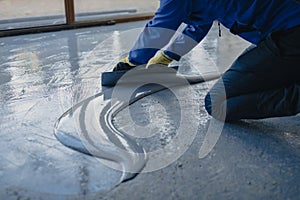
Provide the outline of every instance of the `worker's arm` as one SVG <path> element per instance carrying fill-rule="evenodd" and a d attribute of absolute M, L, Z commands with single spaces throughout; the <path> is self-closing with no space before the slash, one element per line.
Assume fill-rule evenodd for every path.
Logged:
<path fill-rule="evenodd" d="M 147 64 L 147 68 L 148 67 L 154 64 L 168 65 L 174 60 L 180 61 L 179 60 L 180 58 L 187 53 L 192 49 L 206 36 L 212 25 L 212 22 L 208 22 L 210 23 L 206 23 L 199 25 L 187 25 L 183 32 L 178 35 L 172 43 L 168 46 L 166 50 L 162 52 L 151 58 Z"/>
<path fill-rule="evenodd" d="M 187 19 L 187 16 L 189 16 L 192 9 L 191 0 L 160 0 L 160 7 L 155 14 L 154 18 L 150 21 L 147 24 L 134 46 L 131 50 L 129 54 L 129 59 L 130 63 L 137 65 L 146 64 L 155 54 L 159 50 L 169 43 L 169 41 L 183 21 Z"/>
<path fill-rule="evenodd" d="M 170 44 L 164 52 L 164 54 L 170 58 L 171 58 L 178 61 L 182 56 L 186 54 L 192 49 L 199 43 L 200 43 L 205 36 L 206 36 L 209 31 L 211 27 L 213 22 L 209 22 L 204 24 L 198 25 L 187 25 L 183 32 L 176 37 L 174 41 Z"/>

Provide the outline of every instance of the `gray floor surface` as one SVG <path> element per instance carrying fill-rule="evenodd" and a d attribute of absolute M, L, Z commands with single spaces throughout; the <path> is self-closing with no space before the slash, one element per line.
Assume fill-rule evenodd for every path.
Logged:
<path fill-rule="evenodd" d="M 150 152 L 156 152 L 150 156 L 144 172 L 127 182 L 118 184 L 121 173 L 106 166 L 102 161 L 68 149 L 56 140 L 53 134 L 53 128 L 56 121 L 66 110 L 80 101 L 101 91 L 100 78 L 101 72 L 110 70 L 115 63 L 126 54 L 134 42 L 140 29 L 146 22 L 137 22 L 108 26 L 20 36 L 0 38 L 0 128 L 1 132 L 0 149 L 0 199 L 300 199 L 300 129 L 299 116 L 258 120 L 247 120 L 232 124 L 220 124 L 209 117 L 203 107 L 203 98 L 213 82 L 190 86 L 194 90 L 182 102 L 178 102 L 171 91 L 165 90 L 143 99 L 130 106 L 129 112 L 121 112 L 115 117 L 114 124 L 125 132 L 137 128 L 145 127 L 157 136 L 137 140 Z M 215 25 L 204 41 L 178 63 L 182 68 L 187 67 L 202 73 L 218 70 L 224 72 L 233 61 L 249 44 L 230 34 L 222 27 L 223 37 L 218 37 L 218 29 Z M 184 103 L 184 109 L 191 113 L 189 126 L 179 140 L 189 136 L 193 136 L 186 149 L 179 155 L 175 143 L 171 148 L 176 155 L 174 161 L 168 163 L 165 159 L 168 152 L 162 150 L 176 138 L 176 131 L 180 122 L 179 103 Z M 200 150 L 208 142 L 211 147 L 205 154 Z M 173 91 L 181 92 L 185 88 L 177 88 Z M 157 163 L 157 168 L 150 168 Z"/>

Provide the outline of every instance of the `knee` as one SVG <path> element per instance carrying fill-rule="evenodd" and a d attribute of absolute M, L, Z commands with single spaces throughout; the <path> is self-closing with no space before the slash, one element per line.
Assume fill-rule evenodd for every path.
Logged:
<path fill-rule="evenodd" d="M 210 95 L 208 92 L 207 95 L 206 95 L 204 100 L 205 106 L 205 108 L 209 115 L 213 114 L 212 113 L 212 108 L 211 104 L 212 106 Z"/>
<path fill-rule="evenodd" d="M 221 100 L 217 97 L 212 97 L 210 93 L 208 93 L 205 98 L 205 108 L 209 115 L 210 115 L 214 118 L 221 121 L 226 121 L 226 101 L 225 99 Z"/>

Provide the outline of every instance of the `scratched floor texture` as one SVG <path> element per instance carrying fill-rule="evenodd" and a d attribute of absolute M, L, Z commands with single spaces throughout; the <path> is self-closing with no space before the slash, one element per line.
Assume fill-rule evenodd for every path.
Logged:
<path fill-rule="evenodd" d="M 141 173 L 132 180 L 119 184 L 121 172 L 112 169 L 99 160 L 82 154 L 69 149 L 56 140 L 53 134 L 54 123 L 69 108 L 84 99 L 101 91 L 100 76 L 102 71 L 108 71 L 118 59 L 126 54 L 145 22 L 136 22 L 103 27 L 97 27 L 39 34 L 0 38 L 0 199 L 299 199 L 300 193 L 300 129 L 299 116 L 261 120 L 248 120 L 220 126 L 214 130 L 217 141 L 211 142 L 213 149 L 203 157 L 199 156 L 199 152 L 205 141 L 206 135 L 214 122 L 203 109 L 203 99 L 211 83 L 193 85 L 194 92 L 186 96 L 185 105 L 198 106 L 199 110 L 193 114 L 191 125 L 184 133 L 196 135 L 188 149 L 178 158 L 165 167 L 145 173 Z M 131 130 L 133 121 L 140 126 L 148 126 L 153 128 L 152 133 L 158 134 L 146 142 L 136 139 L 150 151 L 163 149 L 173 140 L 178 119 L 177 102 L 172 92 L 165 90 L 143 99 L 130 106 L 130 112 L 120 112 L 114 119 L 115 126 L 126 132 Z M 193 66 L 202 73 L 218 70 L 222 73 L 249 44 L 230 34 L 222 27 L 222 37 L 218 37 L 218 28 L 214 26 L 206 39 L 182 60 L 179 65 L 188 67 Z M 145 169 L 151 165 L 163 162 L 167 151 L 162 151 L 154 156 L 150 157 Z M 184 90 L 177 87 L 177 91 Z"/>

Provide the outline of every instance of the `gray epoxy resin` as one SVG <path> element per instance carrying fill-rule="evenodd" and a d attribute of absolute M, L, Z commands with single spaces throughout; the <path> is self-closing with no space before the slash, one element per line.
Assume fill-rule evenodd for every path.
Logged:
<path fill-rule="evenodd" d="M 70 148 L 88 155 L 99 158 L 99 161 L 111 168 L 121 171 L 123 176 L 120 179 L 120 183 L 132 178 L 143 169 L 147 160 L 147 153 L 131 136 L 132 134 L 122 132 L 115 127 L 113 123 L 113 119 L 116 114 L 131 104 L 144 97 L 167 88 L 202 82 L 218 78 L 219 74 L 216 72 L 207 73 L 202 75 L 182 75 L 174 73 L 174 69 L 166 69 L 158 67 L 147 71 L 147 73 L 142 73 L 138 70 L 128 73 L 127 77 L 121 78 L 116 92 L 113 87 L 88 98 L 77 104 L 71 108 L 60 117 L 55 126 L 54 134 L 61 143 Z M 147 84 L 151 82 L 161 84 Z M 129 93 L 130 98 L 126 98 Z M 106 97 L 111 95 L 111 99 Z M 141 84 L 141 87 L 136 86 Z"/>

